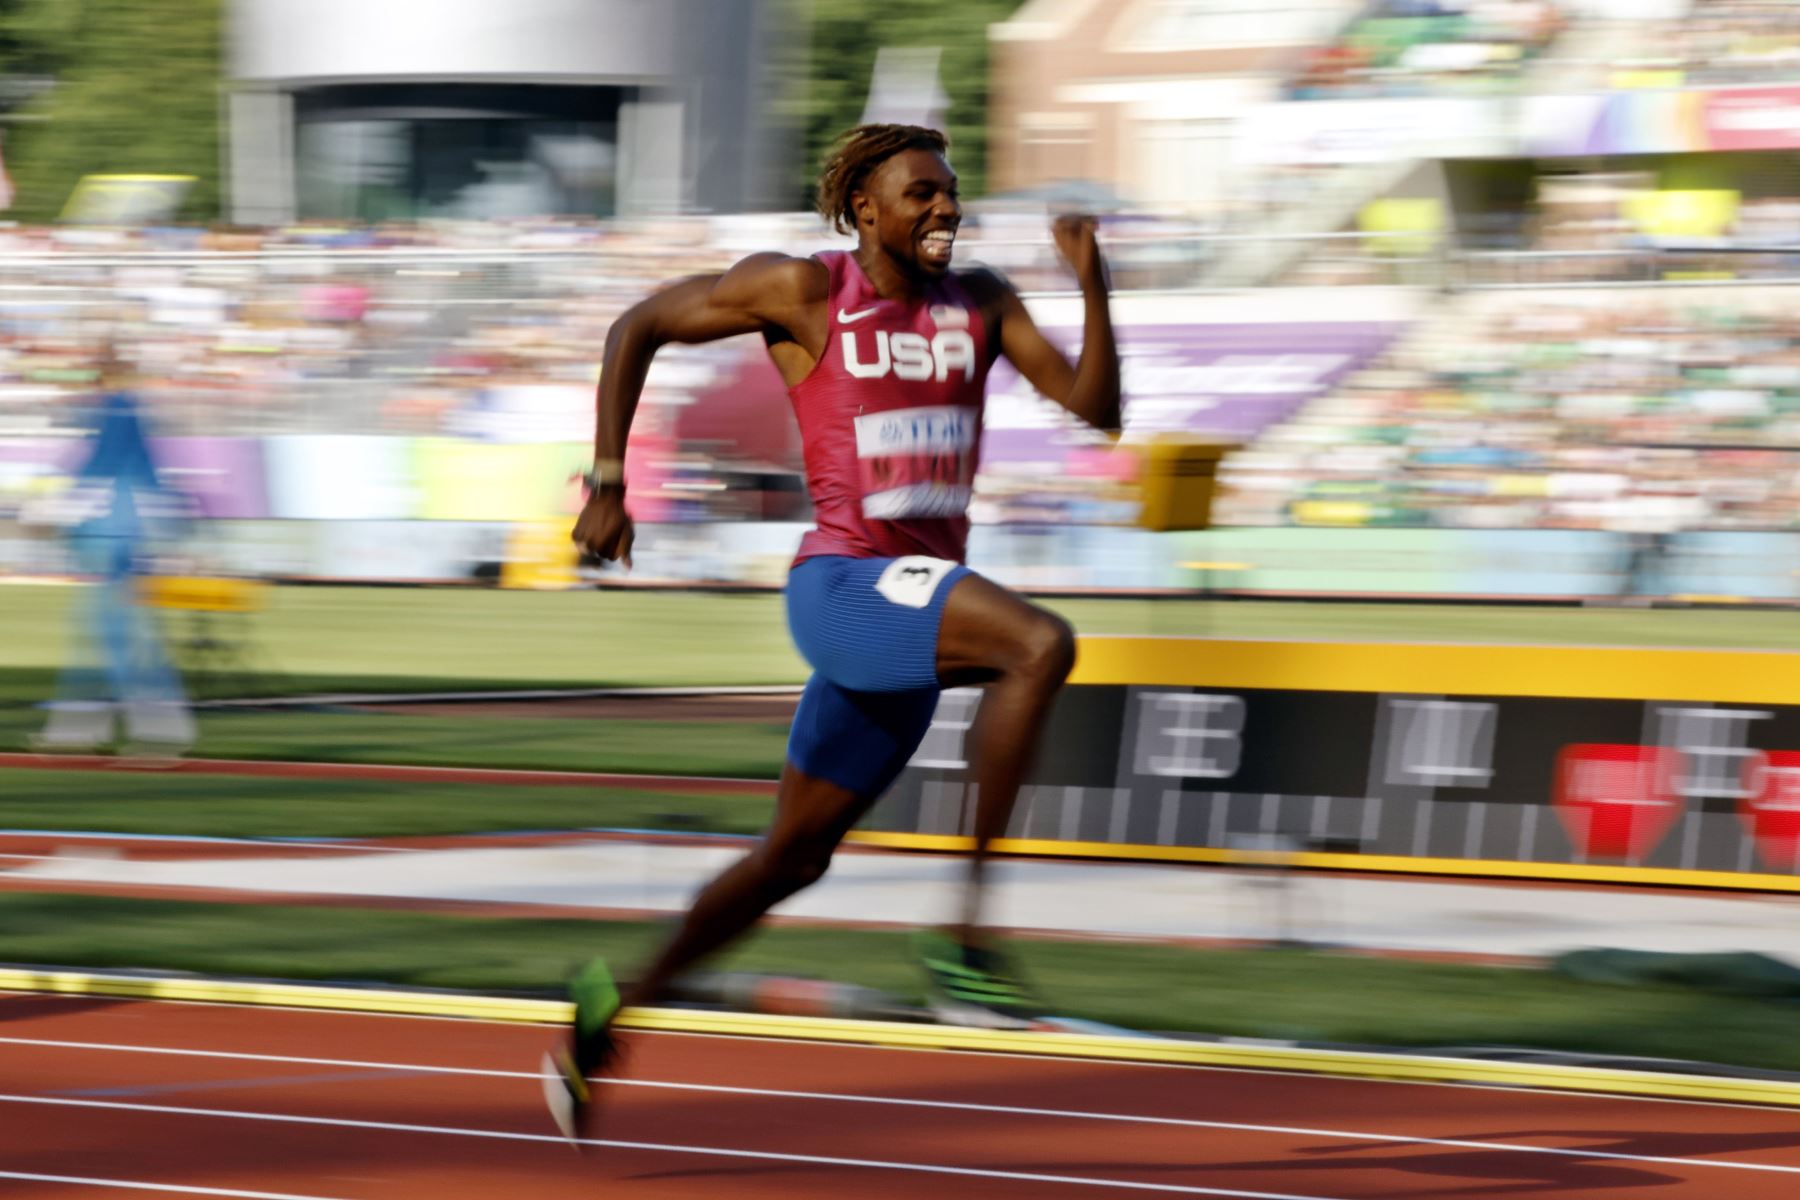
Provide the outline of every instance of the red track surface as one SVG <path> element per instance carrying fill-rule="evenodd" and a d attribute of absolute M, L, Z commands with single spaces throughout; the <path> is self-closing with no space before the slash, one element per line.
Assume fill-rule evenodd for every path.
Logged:
<path fill-rule="evenodd" d="M 1800 1195 L 1800 1115 L 1791 1111 L 1480 1088 L 1341 1080 L 1296 1075 L 658 1034 L 634 1035 L 624 1081 L 609 1087 L 600 1144 L 579 1156 L 552 1131 L 540 1101 L 534 1062 L 553 1034 L 541 1028 L 471 1022 L 0 994 L 0 1197 L 251 1195 L 363 1200 L 621 1196 L 656 1198 L 837 1197 L 876 1200 L 977 1196 L 987 1200 L 1138 1194 L 1331 1198 L 1479 1196 L 1770 1200 Z"/>

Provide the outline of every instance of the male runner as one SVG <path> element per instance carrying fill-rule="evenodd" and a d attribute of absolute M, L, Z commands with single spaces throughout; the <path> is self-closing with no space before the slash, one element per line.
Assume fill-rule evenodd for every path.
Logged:
<path fill-rule="evenodd" d="M 680 281 L 631 308 L 609 330 L 597 400 L 596 462 L 573 539 L 591 553 L 629 565 L 633 539 L 622 468 L 628 430 L 654 353 L 660 346 L 760 333 L 794 400 L 817 527 L 804 536 L 786 588 L 790 631 L 814 670 L 795 714 L 773 822 L 761 844 L 702 890 L 680 927 L 624 998 L 627 1006 L 653 1002 L 676 974 L 743 933 L 776 904 L 822 877 L 842 837 L 889 786 L 924 737 L 942 687 L 986 685 L 968 741 L 976 793 L 975 846 L 960 923 L 925 953 L 937 992 L 967 1019 L 1017 1026 L 1027 999 L 976 935 L 989 842 L 1003 832 L 1054 696 L 1073 667 L 1075 641 L 1067 623 L 963 566 L 987 370 L 1002 354 L 1041 392 L 1098 429 L 1120 428 L 1120 384 L 1104 266 L 1091 217 L 1060 217 L 1052 228 L 1057 248 L 1077 274 L 1085 304 L 1084 344 L 1076 367 L 1042 336 L 1013 288 L 991 272 L 950 270 L 961 208 L 942 133 L 913 125 L 867 125 L 847 132 L 821 175 L 817 207 L 843 233 L 855 232 L 857 249 L 797 258 L 775 253 L 753 254 L 724 273 Z M 623 1004 L 603 964 L 596 961 L 570 987 L 577 1013 L 570 1043 L 546 1062 L 546 1092 L 564 1132 L 577 1136 L 589 1104 L 586 1077 L 607 1065 L 615 1052 L 610 1026 Z"/>

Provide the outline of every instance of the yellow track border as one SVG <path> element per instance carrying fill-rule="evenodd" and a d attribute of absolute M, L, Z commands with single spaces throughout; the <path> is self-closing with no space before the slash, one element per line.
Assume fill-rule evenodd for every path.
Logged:
<path fill-rule="evenodd" d="M 1419 694 L 1689 701 L 1758 704 L 1800 704 L 1800 652 L 1706 649 L 1256 640 L 1217 640 L 1195 637 L 1090 635 L 1079 638 L 1078 659 L 1070 683 L 1090 685 L 1180 686 Z"/>
<path fill-rule="evenodd" d="M 993 853 L 1026 857 L 1053 857 L 1257 867 L 1267 869 L 1303 869 L 1498 878 L 1624 885 L 1800 893 L 1800 875 L 1528 861 L 1437 858 L 1318 852 L 1249 851 L 1199 847 L 1025 839 L 999 839 L 992 844 Z M 966 853 L 974 849 L 974 839 L 967 836 L 855 830 L 846 836 L 845 842 L 882 849 L 944 853 Z"/>
<path fill-rule="evenodd" d="M 623 1026 L 649 1031 L 797 1040 L 925 1050 L 979 1052 L 1118 1062 L 1250 1069 L 1413 1082 L 1471 1084 L 1800 1108 L 1800 1083 L 1529 1063 L 1498 1062 L 1377 1052 L 1318 1050 L 1275 1045 L 1196 1042 L 1150 1037 L 995 1031 L 906 1023 L 665 1009 L 637 1009 L 624 1013 Z M 10 968 L 0 968 L 0 991 L 213 1003 L 544 1024 L 566 1023 L 573 1013 L 568 1002 L 421 992 Z"/>

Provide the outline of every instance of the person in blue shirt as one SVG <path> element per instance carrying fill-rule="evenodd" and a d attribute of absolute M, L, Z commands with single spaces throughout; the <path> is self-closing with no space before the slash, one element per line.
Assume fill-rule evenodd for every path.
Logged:
<path fill-rule="evenodd" d="M 122 714 L 127 747 L 135 754 L 177 756 L 193 742 L 194 726 L 180 676 L 165 651 L 158 622 L 140 603 L 138 588 L 146 545 L 182 511 L 181 498 L 163 485 L 126 371 L 109 353 L 100 369 L 101 394 L 84 456 L 76 470 L 65 513 L 74 568 L 90 581 L 76 607 L 71 660 L 62 673 L 46 726 L 33 743 L 45 750 L 97 750 L 114 741 L 117 720 Z"/>

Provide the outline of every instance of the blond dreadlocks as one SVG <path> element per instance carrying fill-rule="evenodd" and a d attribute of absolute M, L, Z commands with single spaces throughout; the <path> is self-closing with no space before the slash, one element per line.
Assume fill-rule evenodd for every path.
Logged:
<path fill-rule="evenodd" d="M 816 199 L 817 210 L 839 233 L 848 234 L 854 232 L 855 220 L 850 203 L 851 194 L 862 186 L 876 167 L 894 155 L 908 149 L 924 149 L 946 154 L 949 142 L 944 133 L 927 127 L 901 124 L 870 124 L 856 127 L 841 135 L 820 176 Z"/>

